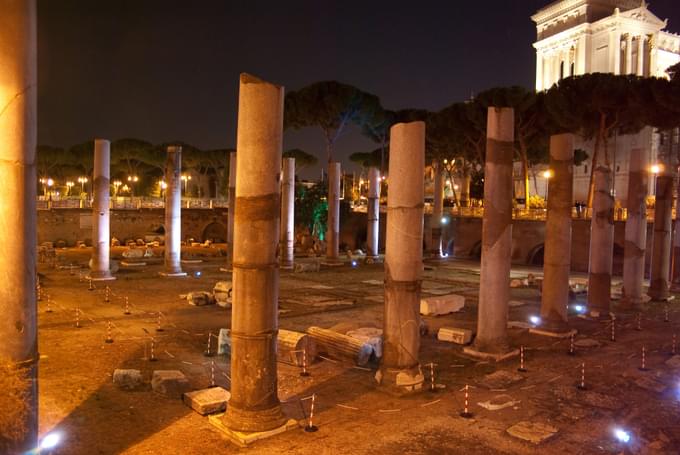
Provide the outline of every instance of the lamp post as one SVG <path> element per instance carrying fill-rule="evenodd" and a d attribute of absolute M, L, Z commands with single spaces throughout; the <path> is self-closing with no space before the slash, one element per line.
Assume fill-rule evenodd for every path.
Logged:
<path fill-rule="evenodd" d="M 139 181 L 139 177 L 136 175 L 131 175 L 133 176 L 128 176 L 127 180 L 129 183 L 129 184 L 131 191 L 131 197 L 134 197 L 134 184 Z"/>
<path fill-rule="evenodd" d="M 164 196 L 164 191 L 165 191 L 167 187 L 167 183 L 163 180 L 160 180 L 158 184 L 159 184 L 160 192 L 160 197 L 163 198 Z"/>
<path fill-rule="evenodd" d="M 542 175 L 546 181 L 545 188 L 545 198 L 546 206 L 547 208 L 548 190 L 548 184 L 550 179 L 553 175 L 552 170 L 548 169 L 542 173 Z"/>
<path fill-rule="evenodd" d="M 184 173 L 181 177 L 181 179 L 184 185 L 184 193 L 186 197 L 188 182 L 192 179 L 191 175 L 185 174 Z"/>
<path fill-rule="evenodd" d="M 74 182 L 70 181 L 68 181 L 66 182 L 67 190 L 67 196 L 70 196 L 71 194 L 71 190 L 74 185 Z"/>
<path fill-rule="evenodd" d="M 77 181 L 81 184 L 81 193 L 85 192 L 84 191 L 84 184 L 88 182 L 88 178 L 83 176 L 79 177 L 78 177 Z"/>
<path fill-rule="evenodd" d="M 120 180 L 115 180 L 113 181 L 114 191 L 114 196 L 117 197 L 118 195 L 119 190 L 122 183 Z"/>

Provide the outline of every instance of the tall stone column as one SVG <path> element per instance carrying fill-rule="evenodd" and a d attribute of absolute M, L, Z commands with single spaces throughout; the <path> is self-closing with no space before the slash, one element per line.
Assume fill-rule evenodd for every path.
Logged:
<path fill-rule="evenodd" d="M 647 293 L 652 300 L 659 301 L 669 299 L 670 256 L 672 220 L 673 186 L 674 175 L 667 167 L 656 176 L 655 191 L 654 232 L 653 239 L 650 276 L 650 285 Z"/>
<path fill-rule="evenodd" d="M 165 248 L 164 252 L 165 270 L 161 275 L 171 277 L 186 276 L 186 273 L 182 272 L 180 260 L 181 260 L 181 152 L 181 146 L 168 146 L 165 167 L 165 179 L 167 186 L 165 194 Z"/>
<path fill-rule="evenodd" d="M 623 295 L 620 303 L 620 307 L 637 307 L 643 303 L 643 286 L 645 267 L 645 257 L 647 230 L 646 202 L 648 183 L 648 173 L 645 149 L 635 149 L 631 151 L 629 162 L 629 173 L 627 203 L 627 217 L 625 227 L 625 239 L 623 273 Z"/>
<path fill-rule="evenodd" d="M 379 254 L 379 216 L 380 194 L 380 170 L 376 167 L 370 167 L 368 170 L 368 197 L 367 218 L 368 222 L 367 227 L 367 258 L 376 258 Z"/>
<path fill-rule="evenodd" d="M 638 37 L 637 44 L 638 44 L 637 59 L 637 64 L 636 73 L 639 77 L 644 75 L 644 59 L 645 51 L 644 53 L 645 45 L 644 47 L 645 41 L 645 37 L 646 36 L 642 35 Z"/>
<path fill-rule="evenodd" d="M 466 174 L 461 178 L 460 197 L 460 205 L 463 207 L 470 207 L 470 191 L 471 179 L 470 175 Z"/>
<path fill-rule="evenodd" d="M 479 303 L 475 347 L 478 351 L 494 354 L 501 354 L 509 350 L 507 335 L 508 305 L 510 294 L 510 278 L 512 231 L 513 161 L 514 131 L 514 112 L 512 108 L 502 108 L 488 107 L 484 197 L 484 205 Z"/>
<path fill-rule="evenodd" d="M 569 299 L 569 278 L 570 268 L 572 223 L 571 212 L 573 192 L 573 174 L 574 136 L 570 134 L 551 135 L 550 142 L 550 168 L 552 172 L 552 177 L 549 181 L 549 197 L 547 201 L 547 215 L 544 254 L 544 277 L 541 301 L 541 318 L 545 329 L 553 331 L 564 332 L 568 330 L 567 310 Z"/>
<path fill-rule="evenodd" d="M 430 221 L 431 241 L 430 254 L 435 257 L 441 257 L 442 226 L 443 206 L 444 184 L 440 162 L 436 160 L 433 163 L 434 176 L 433 199 L 433 206 L 432 217 Z"/>
<path fill-rule="evenodd" d="M 101 139 L 94 139 L 94 162 L 93 179 L 94 197 L 92 210 L 93 226 L 93 248 L 90 277 L 95 281 L 110 280 L 116 279 L 110 273 L 110 210 L 109 206 L 110 194 L 110 141 Z"/>
<path fill-rule="evenodd" d="M 625 67 L 625 74 L 633 74 L 632 67 L 632 34 L 628 33 L 625 40 L 626 46 L 625 54 L 626 58 Z"/>
<path fill-rule="evenodd" d="M 230 269 L 233 259 L 234 237 L 234 218 L 236 198 L 235 194 L 236 190 L 237 157 L 235 150 L 229 153 L 229 171 L 228 194 L 229 207 L 228 212 L 227 237 L 227 265 Z"/>
<path fill-rule="evenodd" d="M 395 124 L 391 129 L 389 173 L 390 177 L 390 187 L 388 193 L 388 207 L 385 267 L 384 351 L 380 369 L 376 375 L 377 382 L 399 392 L 410 392 L 420 389 L 424 378 L 418 361 L 420 342 L 420 292 L 423 266 L 422 258 L 424 189 L 424 167 L 425 125 L 423 121 Z"/>
<path fill-rule="evenodd" d="M 295 193 L 295 158 L 283 158 L 282 176 L 281 213 L 281 228 L 280 259 L 281 267 L 288 269 L 293 268 L 294 258 L 294 215 Z"/>
<path fill-rule="evenodd" d="M 614 226 L 613 221 L 614 199 L 611 193 L 612 185 L 612 174 L 609 168 L 601 165 L 594 169 L 594 183 L 593 214 L 591 220 L 589 256 L 588 293 L 588 304 L 592 315 L 608 318 L 610 313 L 611 279 L 613 255 Z"/>
<path fill-rule="evenodd" d="M 0 244 L 0 275 L 3 281 L 0 289 L 0 358 L 26 369 L 28 411 L 18 424 L 23 425 L 27 432 L 12 446 L 0 447 L 1 453 L 22 453 L 36 447 L 38 439 L 38 356 L 36 304 L 36 182 L 36 109 L 37 87 L 36 56 L 36 6 L 34 0 L 0 0 L 0 181 L 0 229 L 8 238 Z"/>
<path fill-rule="evenodd" d="M 339 244 L 340 192 L 341 163 L 337 162 L 330 162 L 328 165 L 328 213 L 327 220 L 326 243 L 327 247 L 326 259 L 330 261 L 339 261 Z"/>
<path fill-rule="evenodd" d="M 237 132 L 237 148 L 239 156 L 237 161 L 236 204 L 234 241 L 231 367 L 231 397 L 223 423 L 232 430 L 249 432 L 266 431 L 282 426 L 285 422 L 277 392 L 277 362 L 276 349 L 278 326 L 278 287 L 279 273 L 276 255 L 279 236 L 280 218 L 280 189 L 279 176 L 281 165 L 284 88 L 261 80 L 248 74 L 242 74 L 240 78 L 239 108 Z"/>

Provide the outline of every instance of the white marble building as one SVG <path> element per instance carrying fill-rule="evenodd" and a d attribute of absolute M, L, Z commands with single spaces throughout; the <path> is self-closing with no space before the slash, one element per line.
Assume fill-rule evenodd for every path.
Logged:
<path fill-rule="evenodd" d="M 536 50 L 536 91 L 546 90 L 564 77 L 595 72 L 648 76 L 667 77 L 666 69 L 680 61 L 680 36 L 666 31 L 667 20 L 662 20 L 653 14 L 644 0 L 560 0 L 551 3 L 532 16 L 537 28 L 537 40 L 533 45 Z M 611 138 L 610 150 L 616 172 L 615 187 L 616 198 L 625 205 L 627 185 L 628 157 L 632 149 L 641 149 L 648 154 L 649 163 L 656 163 L 659 146 L 659 137 L 648 128 L 636 135 Z M 591 162 L 574 168 L 574 200 L 586 201 Z M 586 150 L 592 155 L 592 143 L 577 141 L 576 147 Z M 537 183 L 539 195 L 545 194 L 545 178 L 539 177 Z M 651 180 L 649 193 L 653 193 Z"/>

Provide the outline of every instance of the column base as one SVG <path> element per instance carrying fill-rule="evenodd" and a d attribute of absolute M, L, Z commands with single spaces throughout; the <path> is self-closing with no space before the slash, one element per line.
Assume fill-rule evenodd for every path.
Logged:
<path fill-rule="evenodd" d="M 159 275 L 163 277 L 186 277 L 188 273 L 184 272 L 159 272 Z"/>
<path fill-rule="evenodd" d="M 644 295 L 640 297 L 625 296 L 622 296 L 617 305 L 619 309 L 630 309 L 637 310 L 643 308 L 644 304 L 648 303 L 651 299 L 650 300 L 649 296 Z"/>
<path fill-rule="evenodd" d="M 469 356 L 477 359 L 486 360 L 492 360 L 498 362 L 514 357 L 519 356 L 520 352 L 519 349 L 510 350 L 502 352 L 490 352 L 482 351 L 473 346 L 463 347 L 463 353 Z"/>
<path fill-rule="evenodd" d="M 419 392 L 423 390 L 424 377 L 420 365 L 409 368 L 397 369 L 382 367 L 376 373 L 375 378 L 377 383 L 385 390 L 389 392 L 400 396 Z"/>
<path fill-rule="evenodd" d="M 383 259 L 380 256 L 376 255 L 377 256 L 368 256 L 364 259 L 364 263 L 367 264 L 383 263 Z"/>
<path fill-rule="evenodd" d="M 655 294 L 647 294 L 651 302 L 666 302 L 674 299 L 674 296 L 673 296 L 668 293 Z"/>
<path fill-rule="evenodd" d="M 290 270 L 294 269 L 294 263 L 292 262 L 288 262 L 284 263 L 281 263 L 279 267 L 282 270 Z"/>
<path fill-rule="evenodd" d="M 336 267 L 344 265 L 343 261 L 338 258 L 326 258 L 319 263 L 322 265 L 332 267 Z"/>
<path fill-rule="evenodd" d="M 226 438 L 239 447 L 244 448 L 258 440 L 269 438 L 293 429 L 298 428 L 298 423 L 292 419 L 287 420 L 281 425 L 270 430 L 250 432 L 234 430 L 227 427 L 223 419 L 226 414 L 213 414 L 208 417 L 209 423 L 219 430 Z"/>
<path fill-rule="evenodd" d="M 104 273 L 91 273 L 84 278 L 86 279 L 94 281 L 92 282 L 101 281 L 111 281 L 116 280 L 116 277 L 112 276 L 110 272 L 108 271 Z"/>
<path fill-rule="evenodd" d="M 546 336 L 554 338 L 563 339 L 571 337 L 573 335 L 575 335 L 579 332 L 575 329 L 561 329 L 541 328 L 542 329 L 534 328 L 529 329 L 529 333 L 542 336 Z"/>
<path fill-rule="evenodd" d="M 281 405 L 277 402 L 274 406 L 268 409 L 256 410 L 245 410 L 239 409 L 229 404 L 227 406 L 227 411 L 225 412 L 221 421 L 224 426 L 235 432 L 249 433 L 268 432 L 277 429 L 286 424 L 287 420 L 281 409 Z"/>

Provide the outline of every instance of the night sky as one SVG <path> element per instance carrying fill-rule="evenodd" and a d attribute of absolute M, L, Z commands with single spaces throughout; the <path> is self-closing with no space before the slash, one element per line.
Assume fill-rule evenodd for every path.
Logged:
<path fill-rule="evenodd" d="M 437 110 L 492 86 L 522 85 L 533 88 L 535 75 L 535 27 L 529 17 L 549 0 L 424 1 L 346 0 L 290 0 L 286 1 L 230 0 L 173 1 L 164 0 L 38 0 L 39 62 L 39 144 L 68 146 L 96 137 L 112 139 L 136 137 L 156 143 L 179 140 L 204 148 L 222 148 L 235 146 L 239 73 L 248 72 L 293 90 L 318 80 L 335 79 L 378 95 L 387 109 L 418 108 Z M 285 132 L 284 149 L 299 147 L 324 159 L 323 138 L 318 128 Z M 376 146 L 351 128 L 338 142 L 336 156 L 343 158 L 356 151 L 370 151 Z M 662 19 L 669 18 L 669 30 L 680 31 L 680 11 L 677 0 L 653 0 L 649 9 Z M 305 176 L 318 175 L 318 168 L 305 171 Z"/>

